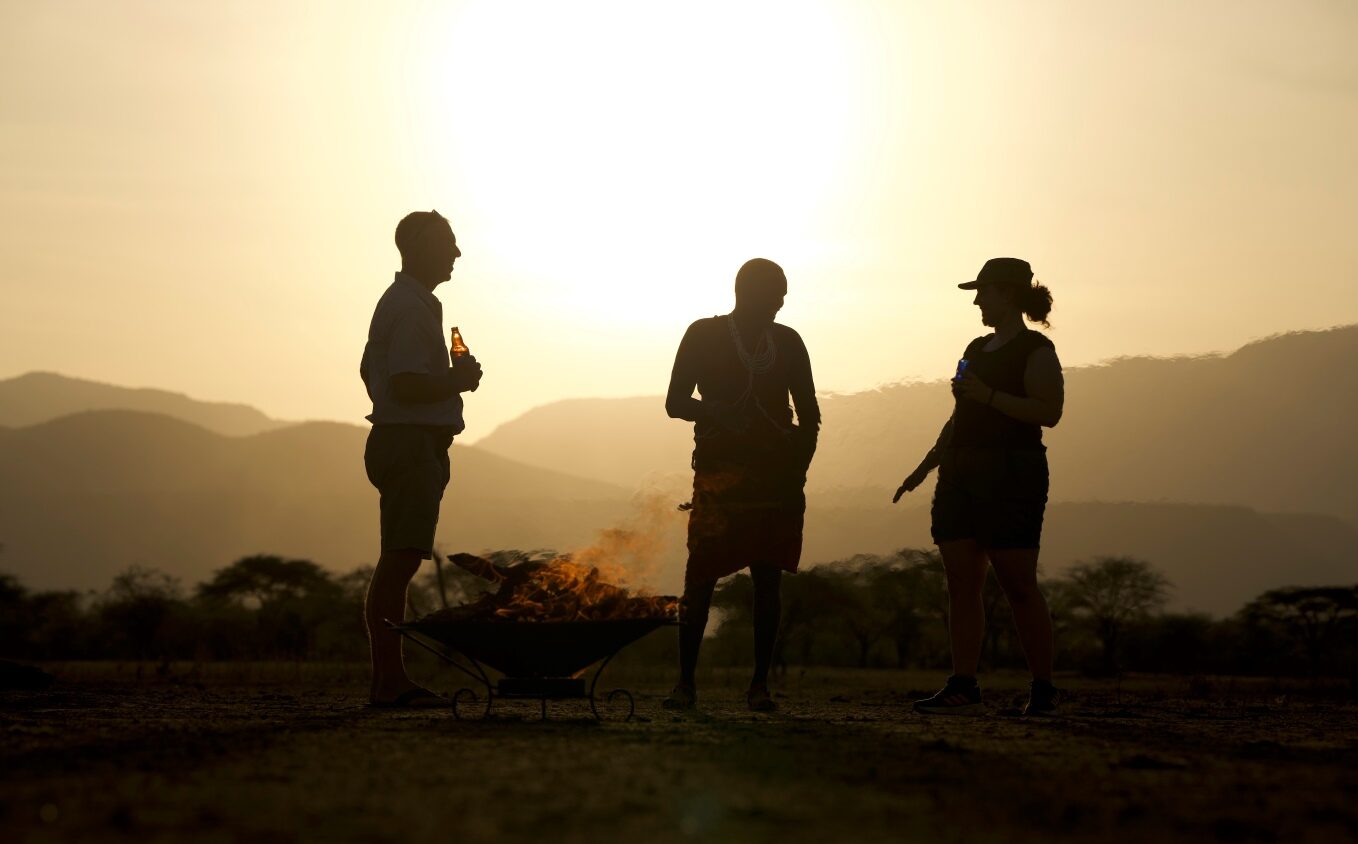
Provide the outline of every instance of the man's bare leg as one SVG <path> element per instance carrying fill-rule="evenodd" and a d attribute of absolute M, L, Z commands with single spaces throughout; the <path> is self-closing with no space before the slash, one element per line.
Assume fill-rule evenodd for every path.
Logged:
<path fill-rule="evenodd" d="M 389 702 L 417 686 L 406 674 L 402 652 L 402 636 L 387 626 L 387 619 L 399 623 L 404 620 L 408 585 L 418 570 L 423 555 L 417 550 L 384 550 L 371 578 L 365 602 L 365 619 L 369 637 L 372 662 L 371 700 L 375 702 Z"/>
<path fill-rule="evenodd" d="M 710 608 L 716 584 L 716 580 L 687 583 L 682 601 L 682 620 L 679 639 L 680 647 L 680 672 L 679 685 L 690 689 L 696 689 L 696 670 L 699 653 L 709 618 Z"/>
<path fill-rule="evenodd" d="M 755 641 L 754 673 L 751 682 L 751 688 L 766 688 L 781 617 L 781 569 L 772 565 L 752 565 L 750 569 L 753 585 L 753 614 Z"/>

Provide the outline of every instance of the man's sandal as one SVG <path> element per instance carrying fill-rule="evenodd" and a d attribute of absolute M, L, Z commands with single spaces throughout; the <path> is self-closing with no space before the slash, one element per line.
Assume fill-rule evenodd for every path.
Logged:
<path fill-rule="evenodd" d="M 690 710 L 696 708 L 696 689 L 691 686 L 680 684 L 674 687 L 667 698 L 662 702 L 662 707 L 667 710 Z"/>
<path fill-rule="evenodd" d="M 777 710 L 777 704 L 772 698 L 770 691 L 766 685 L 751 686 L 747 693 L 747 704 L 750 711 L 759 712 L 772 712 Z"/>

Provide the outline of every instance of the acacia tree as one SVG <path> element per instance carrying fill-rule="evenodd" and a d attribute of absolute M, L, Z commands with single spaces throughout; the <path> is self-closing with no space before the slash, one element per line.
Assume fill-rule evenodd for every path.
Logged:
<path fill-rule="evenodd" d="M 10 649 L 17 648 L 24 638 L 28 621 L 27 616 L 28 590 L 14 577 L 6 573 L 0 573 L 0 656 L 17 656 Z"/>
<path fill-rule="evenodd" d="M 198 587 L 199 598 L 209 603 L 218 602 L 254 611 L 258 635 L 257 650 L 298 658 L 308 654 L 314 647 L 318 627 L 334 620 L 337 609 L 344 607 L 344 591 L 326 572 L 313 562 L 297 559 L 289 560 L 273 555 L 253 555 L 215 572 L 212 578 Z"/>
<path fill-rule="evenodd" d="M 1086 620 L 1101 643 L 1103 670 L 1114 673 L 1118 666 L 1118 648 L 1123 634 L 1128 624 L 1144 618 L 1165 605 L 1170 587 L 1170 582 L 1147 562 L 1129 557 L 1100 557 L 1088 562 L 1080 562 L 1071 567 L 1062 579 L 1061 596 L 1070 613 Z"/>
<path fill-rule="evenodd" d="M 183 609 L 181 584 L 177 578 L 157 569 L 133 565 L 117 575 L 97 606 L 103 629 L 103 639 L 108 644 L 125 643 L 130 655 L 138 659 L 168 657 L 174 649 L 184 646 L 169 629 L 173 619 Z"/>
<path fill-rule="evenodd" d="M 907 548 L 868 564 L 864 570 L 869 603 L 882 618 L 882 634 L 895 645 L 897 668 L 904 668 L 919 651 L 923 633 L 923 620 L 946 616 L 946 577 L 943 571 L 941 556 L 936 550 Z"/>
<path fill-rule="evenodd" d="M 1240 612 L 1246 622 L 1276 628 L 1300 647 L 1312 672 L 1319 670 L 1338 644 L 1351 642 L 1353 629 L 1358 625 L 1358 585 L 1346 587 L 1288 587 L 1270 590 L 1250 601 Z"/>
<path fill-rule="evenodd" d="M 898 574 L 885 559 L 869 555 L 861 555 L 851 559 L 818 567 L 816 571 L 823 585 L 825 615 L 835 619 L 849 634 L 857 647 L 857 665 L 861 668 L 868 667 L 872 650 L 878 641 L 889 636 L 902 608 L 889 600 L 884 600 L 886 589 L 893 585 L 893 575 Z"/>
<path fill-rule="evenodd" d="M 826 576 L 818 567 L 800 572 L 795 576 L 782 578 L 781 589 L 782 616 L 772 658 L 772 667 L 778 674 L 786 674 L 790 651 L 802 665 L 810 664 L 814 650 L 826 623 L 836 618 L 839 607 L 835 598 L 835 591 L 827 582 Z M 714 593 L 712 608 L 721 612 L 721 623 L 717 631 L 718 637 L 732 635 L 742 640 L 752 627 L 753 583 L 748 573 L 740 573 L 720 583 Z"/>

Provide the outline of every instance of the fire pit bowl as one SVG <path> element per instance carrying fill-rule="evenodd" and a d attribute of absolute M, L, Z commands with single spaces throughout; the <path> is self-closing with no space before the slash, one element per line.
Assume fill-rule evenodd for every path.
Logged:
<path fill-rule="evenodd" d="M 414 621 L 397 628 L 422 634 L 508 676 L 526 678 L 575 677 L 595 663 L 610 656 L 654 630 L 675 622 L 662 618 L 555 622 L 456 622 Z"/>
<path fill-rule="evenodd" d="M 548 700 L 587 698 L 595 717 L 601 717 L 596 704 L 596 683 L 610 660 L 624 647 L 663 626 L 675 626 L 679 622 L 667 617 L 543 622 L 521 621 L 449 621 L 423 619 L 391 627 L 478 681 L 486 689 L 483 716 L 488 714 L 495 698 L 541 699 L 544 719 Z M 481 701 L 475 690 L 463 688 L 454 695 L 454 717 L 462 718 L 462 707 L 480 707 Z M 631 693 L 624 689 L 613 689 L 603 698 L 610 702 L 625 695 L 628 705 L 627 721 L 636 711 Z M 580 675 L 596 663 L 601 663 L 589 682 L 587 691 Z M 493 685 L 483 665 L 505 675 Z M 452 652 L 459 653 L 472 663 L 472 671 L 453 659 Z"/>

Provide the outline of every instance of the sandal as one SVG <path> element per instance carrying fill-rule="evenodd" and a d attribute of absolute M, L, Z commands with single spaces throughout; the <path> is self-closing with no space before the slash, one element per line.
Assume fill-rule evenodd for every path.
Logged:
<path fill-rule="evenodd" d="M 690 710 L 696 708 L 696 691 L 695 687 L 679 684 L 674 687 L 669 695 L 662 703 L 662 708 L 669 710 Z"/>
<path fill-rule="evenodd" d="M 747 693 L 747 705 L 750 710 L 756 712 L 772 712 L 777 710 L 778 705 L 772 698 L 770 691 L 766 685 L 751 686 Z"/>

